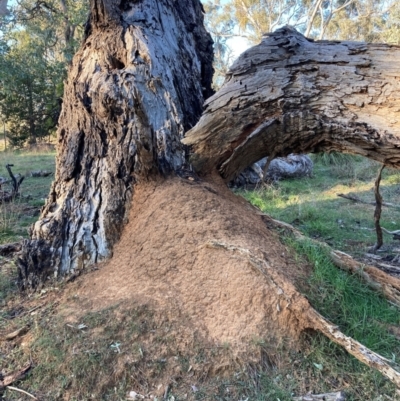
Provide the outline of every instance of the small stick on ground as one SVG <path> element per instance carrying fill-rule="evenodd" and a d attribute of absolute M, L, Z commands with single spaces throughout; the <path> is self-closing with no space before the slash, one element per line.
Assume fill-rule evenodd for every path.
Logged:
<path fill-rule="evenodd" d="M 384 163 L 380 169 L 377 177 L 375 183 L 375 190 L 374 190 L 376 202 L 376 206 L 374 214 L 374 219 L 377 236 L 377 242 L 374 248 L 374 252 L 375 251 L 381 248 L 383 244 L 383 234 L 382 229 L 380 225 L 380 220 L 382 208 L 382 197 L 379 190 L 382 173 L 382 172 L 385 167 Z"/>
<path fill-rule="evenodd" d="M 38 399 L 38 398 L 31 394 L 21 389 L 11 386 L 7 386 L 7 389 L 19 392 L 28 396 L 36 400 Z"/>
<path fill-rule="evenodd" d="M 9 341 L 13 340 L 14 339 L 27 333 L 30 327 L 26 326 L 24 327 L 23 327 L 14 331 L 15 332 L 10 333 L 5 336 L 4 335 L 4 340 Z"/>
<path fill-rule="evenodd" d="M 354 195 L 338 193 L 337 196 L 342 198 L 350 200 L 354 202 L 359 203 L 375 206 L 376 206 L 376 202 L 370 201 L 365 201 L 359 198 L 358 196 Z M 392 203 L 384 202 L 382 202 L 382 206 L 393 208 L 400 209 L 400 205 L 396 205 Z"/>

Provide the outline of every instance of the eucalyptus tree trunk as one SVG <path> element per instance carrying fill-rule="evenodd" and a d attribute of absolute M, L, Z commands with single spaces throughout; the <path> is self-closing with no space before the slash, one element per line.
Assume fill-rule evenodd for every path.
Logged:
<path fill-rule="evenodd" d="M 86 36 L 70 68 L 65 89 L 63 107 L 59 121 L 56 175 L 39 221 L 32 228 L 30 240 L 25 242 L 18 265 L 21 287 L 35 287 L 49 278 L 73 273 L 112 255 L 113 246 L 120 236 L 136 183 L 157 175 L 164 175 L 186 168 L 185 149 L 181 142 L 185 131 L 194 126 L 200 117 L 204 100 L 211 94 L 212 66 L 212 41 L 203 24 L 202 6 L 199 0 L 178 1 L 172 0 L 142 0 L 138 1 L 114 0 L 92 0 L 90 18 L 86 28 Z"/>

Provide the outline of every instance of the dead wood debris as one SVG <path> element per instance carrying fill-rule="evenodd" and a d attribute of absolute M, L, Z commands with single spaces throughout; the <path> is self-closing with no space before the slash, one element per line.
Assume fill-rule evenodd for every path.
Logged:
<path fill-rule="evenodd" d="M 309 393 L 303 396 L 293 398 L 294 401 L 316 401 L 320 400 L 329 401 L 344 401 L 346 400 L 346 396 L 344 392 L 340 391 L 340 392 L 320 394 L 317 395 Z"/>
<path fill-rule="evenodd" d="M 32 171 L 30 172 L 30 176 L 34 178 L 41 177 L 47 177 L 51 175 L 52 175 L 52 173 L 51 171 L 43 170 L 35 170 L 37 171 Z"/>
<path fill-rule="evenodd" d="M 390 365 L 391 361 L 369 349 L 357 341 L 341 332 L 339 328 L 321 315 L 309 304 L 308 300 L 297 291 L 291 295 L 286 293 L 282 287 L 278 284 L 282 279 L 277 271 L 271 269 L 267 261 L 254 255 L 250 250 L 215 240 L 211 240 L 204 245 L 209 248 L 222 249 L 227 251 L 236 253 L 248 261 L 253 268 L 264 276 L 275 291 L 277 298 L 282 300 L 282 303 L 286 304 L 285 308 L 291 311 L 298 317 L 300 313 L 303 319 L 307 321 L 307 328 L 319 331 L 335 343 L 343 347 L 352 355 L 360 361 L 368 366 L 377 370 L 389 379 L 400 389 L 400 372 L 397 371 Z M 283 281 L 288 281 L 284 277 Z"/>
<path fill-rule="evenodd" d="M 385 168 L 385 164 L 382 164 L 375 182 L 374 191 L 376 203 L 376 205 L 374 213 L 374 218 L 375 226 L 377 237 L 377 242 L 374 248 L 374 252 L 375 251 L 381 248 L 383 244 L 383 236 L 382 229 L 380 225 L 380 220 L 382 208 L 382 197 L 379 190 L 382 173 L 383 169 Z"/>
<path fill-rule="evenodd" d="M 29 327 L 28 326 L 24 326 L 24 327 L 18 329 L 4 336 L 2 340 L 10 341 L 15 339 L 16 338 L 25 334 L 29 331 Z"/>
<path fill-rule="evenodd" d="M 21 242 L 16 242 L 12 243 L 6 244 L 0 246 L 0 256 L 9 256 L 21 250 L 22 244 Z"/>
<path fill-rule="evenodd" d="M 291 232 L 297 239 L 306 239 L 313 242 L 326 249 L 328 254 L 331 258 L 332 262 L 338 267 L 353 274 L 357 274 L 363 279 L 365 283 L 373 289 L 380 292 L 392 303 L 400 307 L 400 279 L 390 276 L 378 268 L 358 262 L 349 255 L 343 252 L 335 250 L 325 243 L 305 237 L 301 232 L 289 224 L 278 220 L 276 220 L 265 214 L 261 214 L 267 223 L 274 226 L 283 228 Z"/>
<path fill-rule="evenodd" d="M 10 374 L 6 375 L 1 375 L 0 373 L 0 394 L 7 387 L 14 383 L 15 382 L 22 379 L 31 368 L 32 367 L 31 363 L 29 363 L 22 368 Z"/>
<path fill-rule="evenodd" d="M 19 192 L 20 185 L 21 185 L 25 177 L 21 175 L 14 175 L 11 169 L 12 166 L 13 168 L 13 164 L 8 164 L 7 163 L 6 168 L 11 178 L 10 180 L 6 180 L 2 179 L 0 185 L 0 203 L 5 203 L 13 201 L 16 198 L 20 195 Z M 6 183 L 12 183 L 12 187 L 11 191 L 9 191 L 3 190 L 1 186 L 5 184 Z"/>
<path fill-rule="evenodd" d="M 338 193 L 337 196 L 342 198 L 350 200 L 354 202 L 359 203 L 375 206 L 376 206 L 376 202 L 370 201 L 365 201 L 355 195 L 353 195 Z M 382 202 L 382 206 L 393 208 L 400 209 L 400 205 L 398 205 L 391 203 L 386 202 Z"/>

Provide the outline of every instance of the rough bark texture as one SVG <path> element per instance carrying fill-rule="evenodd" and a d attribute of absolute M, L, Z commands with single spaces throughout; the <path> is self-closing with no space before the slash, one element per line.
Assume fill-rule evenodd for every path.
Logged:
<path fill-rule="evenodd" d="M 221 89 L 205 103 L 206 109 L 200 121 L 186 136 L 184 143 L 192 146 L 194 167 L 201 172 L 206 173 L 216 168 L 228 182 L 248 166 L 266 156 L 285 156 L 291 153 L 304 153 L 324 151 L 336 151 L 360 154 L 393 167 L 400 167 L 400 121 L 398 114 L 400 107 L 400 76 L 398 72 L 400 61 L 399 47 L 389 45 L 346 42 L 311 41 L 290 27 L 285 27 L 263 37 L 262 43 L 244 52 L 231 68 Z"/>
<path fill-rule="evenodd" d="M 30 241 L 26 241 L 19 264 L 21 286 L 35 286 L 49 276 L 63 275 L 80 269 L 110 256 L 114 244 L 119 238 L 132 195 L 134 182 L 156 174 L 165 174 L 185 168 L 185 149 L 181 142 L 184 132 L 196 124 L 201 114 L 204 99 L 211 95 L 212 65 L 212 39 L 204 29 L 201 1 L 147 0 L 134 1 L 122 0 L 92 0 L 91 15 L 86 27 L 86 38 L 72 64 L 65 90 L 63 107 L 59 122 L 56 176 L 40 219 L 33 227 Z"/>

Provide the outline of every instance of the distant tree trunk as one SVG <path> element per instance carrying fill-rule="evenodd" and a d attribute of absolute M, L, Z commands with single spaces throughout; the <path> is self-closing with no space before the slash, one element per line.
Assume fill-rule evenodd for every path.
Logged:
<path fill-rule="evenodd" d="M 399 77 L 400 53 L 398 46 L 349 42 L 310 41 L 291 27 L 285 27 L 265 36 L 260 44 L 248 50 L 233 64 L 221 89 L 205 103 L 205 111 L 200 121 L 186 136 L 184 143 L 192 146 L 193 154 L 191 159 L 196 170 L 204 174 L 217 168 L 226 181 L 233 179 L 246 167 L 266 156 L 286 156 L 291 153 L 306 153 L 324 151 L 335 151 L 359 154 L 376 160 L 393 167 L 400 167 L 400 81 Z"/>
<path fill-rule="evenodd" d="M 27 85 L 28 93 L 28 102 L 29 124 L 29 145 L 34 145 L 36 142 L 36 138 L 35 117 L 34 112 L 33 97 L 32 84 L 33 84 L 30 80 Z"/>
<path fill-rule="evenodd" d="M 92 0 L 90 19 L 86 28 L 86 37 L 70 68 L 58 130 L 58 151 L 55 180 L 39 221 L 32 227 L 31 240 L 25 242 L 19 264 L 21 287 L 34 287 L 47 278 L 72 273 L 112 255 L 113 244 L 119 239 L 136 182 L 157 175 L 163 175 L 186 168 L 185 149 L 181 142 L 185 131 L 194 126 L 200 117 L 204 100 L 211 95 L 212 65 L 212 41 L 203 24 L 202 7 L 199 0 L 178 1 L 172 0 L 144 0 L 132 2 L 125 0 Z"/>

